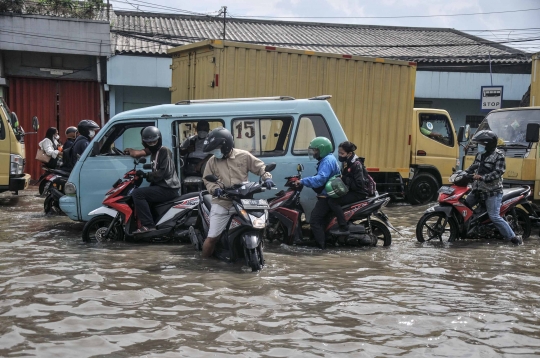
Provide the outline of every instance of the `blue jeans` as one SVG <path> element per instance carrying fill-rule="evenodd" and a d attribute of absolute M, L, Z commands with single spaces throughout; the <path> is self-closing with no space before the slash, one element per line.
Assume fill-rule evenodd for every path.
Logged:
<path fill-rule="evenodd" d="M 509 240 L 516 236 L 511 228 L 506 221 L 500 215 L 500 210 L 502 199 L 502 193 L 497 194 L 489 197 L 485 200 L 485 203 L 489 217 L 494 225 L 499 231 L 505 240 Z M 472 192 L 466 199 L 467 203 L 471 208 L 479 202 L 479 199 Z"/>

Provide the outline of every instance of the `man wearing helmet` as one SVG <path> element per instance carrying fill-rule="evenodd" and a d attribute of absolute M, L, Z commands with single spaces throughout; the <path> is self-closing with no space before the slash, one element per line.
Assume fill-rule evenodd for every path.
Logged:
<path fill-rule="evenodd" d="M 186 156 L 186 176 L 193 175 L 201 176 L 201 168 L 205 160 L 209 155 L 203 151 L 205 140 L 210 130 L 210 126 L 207 120 L 198 120 L 196 128 L 197 134 L 186 139 L 180 147 L 180 155 Z"/>
<path fill-rule="evenodd" d="M 86 119 L 80 121 L 77 127 L 77 130 L 80 134 L 73 143 L 73 144 L 69 151 L 64 153 L 63 159 L 64 161 L 61 170 L 70 171 L 72 170 L 79 158 L 81 156 L 96 133 L 96 131 L 100 129 L 99 125 L 95 122 L 91 120 Z"/>
<path fill-rule="evenodd" d="M 474 174 L 473 190 L 466 199 L 466 202 L 471 208 L 481 200 L 485 201 L 488 214 L 495 227 L 499 230 L 504 239 L 510 241 L 515 244 L 522 244 L 522 238 L 516 235 L 508 224 L 500 215 L 500 210 L 502 198 L 502 177 L 506 169 L 504 153 L 497 148 L 498 137 L 493 131 L 487 130 L 481 130 L 475 134 L 471 141 L 477 144 L 478 152 L 472 165 L 465 171 L 470 174 Z"/>
<path fill-rule="evenodd" d="M 66 138 L 67 138 L 63 146 L 63 151 L 72 147 L 74 143 L 76 138 L 77 128 L 72 126 L 70 127 L 68 127 L 65 132 Z"/>
<path fill-rule="evenodd" d="M 136 175 L 147 180 L 151 185 L 147 187 L 140 187 L 133 190 L 132 195 L 137 216 L 141 223 L 141 226 L 134 234 L 155 230 L 155 224 L 150 209 L 149 203 L 155 204 L 171 200 L 179 196 L 180 181 L 177 175 L 173 157 L 170 149 L 162 145 L 162 138 L 159 128 L 152 126 L 144 128 L 141 133 L 142 143 L 146 150 L 151 154 L 152 172 L 148 173 L 141 170 L 137 170 Z"/>
<path fill-rule="evenodd" d="M 318 160 L 317 167 L 317 173 L 315 176 L 303 178 L 299 181 L 295 182 L 296 185 L 303 185 L 313 189 L 317 194 L 318 199 L 314 208 L 311 213 L 310 220 L 310 224 L 316 243 L 321 249 L 325 249 L 325 236 L 324 225 L 326 216 L 331 209 L 328 204 L 327 195 L 325 190 L 325 186 L 329 179 L 336 175 L 340 175 L 341 171 L 338 162 L 332 153 L 333 149 L 332 143 L 328 138 L 322 137 L 316 137 L 309 144 L 308 152 L 309 158 Z"/>
<path fill-rule="evenodd" d="M 208 191 L 214 196 L 212 199 L 212 207 L 210 213 L 210 221 L 208 233 L 202 249 L 202 257 L 207 258 L 212 256 L 215 246 L 221 234 L 226 227 L 231 215 L 235 212 L 232 206 L 232 201 L 221 197 L 223 194 L 223 189 L 219 184 L 210 182 L 204 179 L 205 177 L 212 174 L 218 177 L 225 187 L 229 187 L 247 181 L 249 172 L 263 177 L 264 185 L 269 189 L 274 186 L 271 174 L 266 171 L 264 162 L 254 156 L 250 152 L 243 150 L 234 148 L 234 143 L 232 134 L 227 129 L 220 127 L 211 131 L 204 143 L 204 153 L 214 154 L 208 161 L 205 168 L 203 177 L 204 183 Z"/>

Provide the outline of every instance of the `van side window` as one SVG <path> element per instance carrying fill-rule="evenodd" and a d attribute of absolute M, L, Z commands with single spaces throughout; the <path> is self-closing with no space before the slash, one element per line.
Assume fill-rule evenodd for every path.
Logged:
<path fill-rule="evenodd" d="M 419 129 L 421 134 L 431 139 L 441 143 L 450 147 L 454 147 L 454 139 L 450 124 L 450 119 L 446 116 L 441 114 L 425 113 L 419 113 Z"/>
<path fill-rule="evenodd" d="M 335 146 L 327 124 L 323 117 L 319 115 L 303 115 L 300 119 L 297 129 L 292 154 L 295 155 L 307 155 L 309 144 L 315 137 L 326 137 L 332 142 L 334 149 Z"/>
<path fill-rule="evenodd" d="M 235 148 L 246 150 L 257 156 L 281 156 L 285 155 L 288 147 L 289 140 L 293 119 L 287 118 L 268 118 L 254 119 L 250 118 L 236 119 L 232 121 L 232 128 L 231 132 L 234 138 Z"/>
<path fill-rule="evenodd" d="M 178 134 L 179 140 L 178 145 L 181 145 L 187 139 L 197 134 L 197 124 L 199 120 L 187 120 L 178 123 Z M 210 131 L 216 128 L 220 127 L 224 127 L 224 122 L 220 119 L 203 119 L 209 123 Z"/>
<path fill-rule="evenodd" d="M 154 126 L 156 122 L 153 121 L 149 122 L 139 122 L 119 123 L 111 127 L 103 137 L 99 140 L 100 155 L 107 155 L 111 156 L 122 155 L 125 148 L 139 149 L 143 149 L 141 137 L 141 131 L 148 126 Z"/>

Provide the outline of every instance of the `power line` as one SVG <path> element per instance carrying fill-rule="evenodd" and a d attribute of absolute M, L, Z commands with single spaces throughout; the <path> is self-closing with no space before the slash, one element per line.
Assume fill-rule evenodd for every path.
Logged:
<path fill-rule="evenodd" d="M 419 15 L 397 16 L 267 16 L 247 15 L 235 16 L 241 18 L 272 18 L 276 19 L 295 18 L 327 19 L 389 19 L 412 18 L 420 18 L 443 17 L 468 16 L 480 15 L 499 14 L 532 11 L 540 10 L 540 8 L 533 8 L 529 9 L 512 10 L 502 11 L 483 12 L 471 13 L 451 14 L 429 15 Z"/>

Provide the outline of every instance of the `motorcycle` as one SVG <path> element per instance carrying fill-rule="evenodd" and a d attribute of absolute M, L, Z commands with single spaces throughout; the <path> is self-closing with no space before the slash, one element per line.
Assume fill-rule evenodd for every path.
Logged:
<path fill-rule="evenodd" d="M 49 168 L 45 166 L 42 166 L 42 169 L 44 172 L 40 177 L 37 182 L 39 194 L 40 196 L 44 196 L 44 194 L 48 188 L 50 184 L 51 180 L 55 175 L 54 170 Z"/>
<path fill-rule="evenodd" d="M 474 239 L 483 238 L 502 238 L 498 230 L 491 221 L 484 203 L 479 203 L 474 209 L 467 205 L 464 197 L 472 191 L 470 184 L 473 180 L 473 175 L 461 170 L 453 174 L 450 178 L 451 186 L 444 186 L 439 189 L 438 204 L 427 209 L 417 224 L 416 231 L 417 241 L 422 242 L 436 240 L 441 242 L 445 240 L 450 242 L 460 239 L 470 238 Z M 529 185 L 517 188 L 503 189 L 502 204 L 500 210 L 500 216 L 506 220 L 516 235 L 521 235 L 523 239 L 528 238 L 531 232 L 531 221 L 529 215 L 526 211 L 533 210 L 528 200 L 531 190 Z M 517 207 L 518 205 L 522 206 L 525 210 Z"/>
<path fill-rule="evenodd" d="M 143 179 L 135 175 L 137 165 L 147 163 L 145 158 L 135 159 L 133 169 L 124 174 L 123 179 L 118 179 L 106 194 L 102 206 L 90 212 L 89 216 L 93 216 L 84 226 L 82 236 L 84 242 L 96 241 L 103 243 L 115 240 L 120 241 L 126 239 L 156 242 L 168 242 L 172 240 L 189 240 L 189 227 L 195 224 L 197 219 L 196 210 L 199 203 L 199 193 L 191 193 L 177 197 L 167 202 L 155 204 L 150 206 L 156 226 L 156 230 L 135 234 L 136 230 L 140 228 L 140 222 L 136 216 L 133 200 L 131 194 L 133 190 L 141 185 Z M 145 164 L 142 169 L 151 169 L 151 164 Z"/>
<path fill-rule="evenodd" d="M 233 263 L 243 258 L 247 266 L 251 268 L 253 272 L 259 271 L 265 264 L 263 251 L 264 247 L 263 235 L 267 224 L 269 203 L 264 199 L 253 199 L 254 194 L 261 193 L 267 189 L 259 182 L 246 182 L 226 188 L 220 180 L 214 175 L 209 175 L 204 178 L 210 182 L 217 183 L 221 186 L 225 193 L 224 197 L 231 199 L 236 212 L 230 219 L 225 229 L 219 238 L 214 251 L 214 256 L 222 260 Z M 210 219 L 210 212 L 212 205 L 212 196 L 206 191 L 202 191 L 199 195 L 199 218 L 196 227 L 190 227 L 190 234 L 191 240 L 196 250 L 201 250 L 209 229 Z M 270 173 L 277 165 L 273 163 L 266 166 L 266 171 Z"/>
<path fill-rule="evenodd" d="M 325 231 L 327 235 L 326 244 L 362 246 L 376 246 L 379 240 L 386 246 L 390 246 L 392 240 L 389 228 L 397 232 L 381 209 L 387 205 L 390 200 L 387 193 L 343 206 L 345 217 L 349 224 L 349 235 L 336 235 L 329 232 L 338 227 L 337 219 L 333 213 L 329 215 Z M 304 168 L 300 163 L 297 167 L 297 175 L 286 177 L 286 186 L 288 190 L 278 192 L 276 196 L 269 200 L 270 209 L 269 214 L 269 226 L 267 230 L 267 237 L 270 242 L 276 240 L 289 245 L 300 245 L 309 244 L 311 239 L 304 239 L 311 236 L 311 231 L 303 228 L 306 223 L 304 211 L 300 201 L 300 195 L 303 187 L 294 184 L 301 179 L 301 174 Z M 373 221 L 372 216 L 378 219 Z"/>
<path fill-rule="evenodd" d="M 68 172 L 56 169 L 48 169 L 50 173 L 46 176 L 42 182 L 44 183 L 42 196 L 46 196 L 44 203 L 44 210 L 45 214 L 63 214 L 62 210 L 60 209 L 59 202 L 60 198 L 65 195 L 64 191 L 64 187 L 70 175 L 70 172 Z"/>

